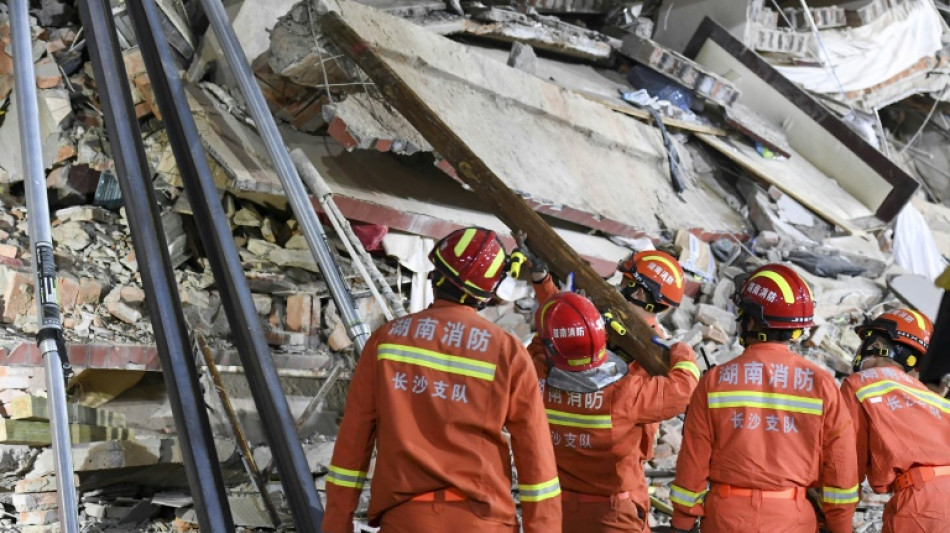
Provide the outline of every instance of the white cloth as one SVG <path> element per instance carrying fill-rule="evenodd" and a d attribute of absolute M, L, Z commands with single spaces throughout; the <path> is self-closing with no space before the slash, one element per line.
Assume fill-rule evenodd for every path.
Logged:
<path fill-rule="evenodd" d="M 410 313 L 418 312 L 428 307 L 435 298 L 427 275 L 434 269 L 434 265 L 428 260 L 428 255 L 435 243 L 433 239 L 413 235 L 401 234 L 390 231 L 384 237 L 382 243 L 387 254 L 396 257 L 401 265 L 413 272 L 412 284 L 410 294 Z"/>
<path fill-rule="evenodd" d="M 932 232 L 923 216 L 912 203 L 908 203 L 897 216 L 895 225 L 893 246 L 895 263 L 912 273 L 924 276 L 930 280 L 935 280 L 944 270 L 947 266 L 938 249 Z"/>
<path fill-rule="evenodd" d="M 854 28 L 820 30 L 819 34 L 845 92 L 870 88 L 892 77 L 909 68 L 922 58 L 935 55 L 942 47 L 941 39 L 944 28 L 940 15 L 930 0 L 910 0 L 904 4 L 890 9 L 879 18 L 866 25 Z M 810 91 L 821 93 L 839 93 L 839 88 L 827 63 L 827 58 L 813 37 L 809 43 L 813 57 L 820 61 L 821 66 L 774 66 L 780 73 Z"/>

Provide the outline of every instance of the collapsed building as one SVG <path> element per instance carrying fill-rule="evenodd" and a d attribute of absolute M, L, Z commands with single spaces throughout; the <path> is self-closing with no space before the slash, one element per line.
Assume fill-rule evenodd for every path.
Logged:
<path fill-rule="evenodd" d="M 787 261 L 810 283 L 817 301 L 816 326 L 796 349 L 838 376 L 847 374 L 859 341 L 851 328 L 869 315 L 896 305 L 912 305 L 935 320 L 941 292 L 931 284 L 950 256 L 950 161 L 947 157 L 948 6 L 930 0 L 823 2 L 805 11 L 799 2 L 530 0 L 509 5 L 416 0 L 244 2 L 226 2 L 231 21 L 285 144 L 303 155 L 327 184 L 334 208 L 316 193 L 308 200 L 325 224 L 336 262 L 362 318 L 372 330 L 389 318 L 365 269 L 368 257 L 349 250 L 362 247 L 406 310 L 417 311 L 429 304 L 427 254 L 434 240 L 459 227 L 475 225 L 497 230 L 512 248 L 512 229 L 469 181 L 474 162 L 501 179 L 603 278 L 615 280 L 617 262 L 635 250 L 659 248 L 673 252 L 690 276 L 685 303 L 662 318 L 672 335 L 701 352 L 700 367 L 724 363 L 739 354 L 731 299 L 738 275 L 766 261 Z M 76 485 L 83 523 L 103 530 L 184 531 L 200 522 L 185 478 L 182 452 L 133 243 L 101 97 L 81 20 L 74 4 L 47 0 L 34 4 L 34 55 L 63 322 L 74 376 L 69 385 Z M 158 8 L 235 245 L 318 491 L 322 489 L 357 350 L 288 199 L 246 102 L 197 1 L 160 2 Z M 161 215 L 161 222 L 185 319 L 198 344 L 196 360 L 235 524 L 249 530 L 290 526 L 290 510 L 215 278 L 125 3 L 112 2 L 117 35 Z M 0 133 L 0 299 L 2 501 L 7 513 L 0 523 L 23 532 L 55 531 L 58 520 L 41 362 L 34 342 L 36 305 L 7 24 L 0 25 L 0 95 L 5 101 Z M 647 473 L 659 502 L 667 500 L 681 438 L 681 419 L 664 422 Z M 522 340 L 531 337 L 535 303 L 529 286 L 514 286 L 509 301 L 481 312 Z M 866 489 L 854 523 L 858 531 L 879 531 L 882 499 Z M 341 27 L 365 42 L 374 61 L 353 54 L 341 37 Z M 256 463 L 263 486 L 247 474 L 246 463 Z M 228 412 L 233 412 L 245 435 L 236 438 Z M 350 222 L 352 234 L 335 232 L 341 217 Z M 652 524 L 669 520 L 655 509 Z M 331 11 L 342 24 L 327 23 Z"/>

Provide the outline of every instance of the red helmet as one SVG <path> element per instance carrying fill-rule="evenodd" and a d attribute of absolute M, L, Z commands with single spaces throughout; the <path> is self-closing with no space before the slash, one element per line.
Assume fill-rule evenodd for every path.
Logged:
<path fill-rule="evenodd" d="M 631 299 L 630 295 L 637 286 L 642 286 L 653 297 L 653 304 L 645 303 L 643 305 L 653 305 L 657 304 L 665 306 L 678 307 L 682 301 L 685 289 L 685 281 L 684 272 L 678 261 L 666 252 L 654 250 L 633 254 L 622 261 L 618 266 L 618 270 L 623 274 L 624 284 L 622 291 L 627 299 Z M 651 307 L 647 311 L 654 311 Z"/>
<path fill-rule="evenodd" d="M 454 231 L 439 241 L 430 253 L 429 258 L 438 272 L 465 293 L 481 301 L 490 299 L 505 274 L 506 252 L 496 233 L 490 230 L 476 227 L 470 227 Z"/>
<path fill-rule="evenodd" d="M 757 269 L 747 277 L 736 296 L 736 303 L 741 312 L 750 315 L 766 328 L 775 329 L 803 329 L 813 326 L 814 302 L 810 289 L 803 279 L 789 267 L 778 264 L 768 264 Z"/>
<path fill-rule="evenodd" d="M 892 341 L 906 346 L 914 350 L 916 354 L 888 354 L 908 369 L 915 367 L 919 361 L 920 356 L 926 354 L 933 331 L 933 326 L 930 320 L 921 313 L 907 308 L 900 308 L 882 314 L 868 323 L 859 326 L 854 329 L 863 340 L 875 332 L 886 334 Z"/>
<path fill-rule="evenodd" d="M 606 334 L 603 318 L 594 305 L 587 298 L 572 292 L 559 292 L 550 298 L 539 310 L 536 315 L 536 328 L 547 353 L 555 367 L 568 371 L 580 371 L 595 368 L 607 361 Z"/>

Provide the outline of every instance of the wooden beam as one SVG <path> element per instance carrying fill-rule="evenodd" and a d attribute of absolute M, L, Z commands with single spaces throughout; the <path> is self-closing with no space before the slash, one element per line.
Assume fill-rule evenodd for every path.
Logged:
<path fill-rule="evenodd" d="M 319 19 L 319 24 L 327 36 L 370 77 L 385 97 L 457 171 L 459 178 L 475 191 L 498 218 L 514 231 L 519 229 L 526 232 L 530 248 L 543 259 L 556 276 L 563 278 L 570 272 L 574 272 L 576 285 L 585 290 L 590 299 L 602 310 L 610 310 L 627 328 L 626 335 L 619 335 L 609 329 L 611 341 L 653 375 L 664 375 L 669 369 L 668 354 L 653 342 L 654 331 L 635 311 L 619 292 L 602 278 L 535 212 L 516 194 L 457 135 L 336 12 L 330 12 Z"/>
<path fill-rule="evenodd" d="M 87 407 L 72 403 L 67 403 L 67 410 L 69 423 L 92 425 L 97 426 L 126 427 L 126 420 L 124 414 L 110 411 Z M 8 410 L 9 418 L 16 420 L 32 420 L 49 421 L 49 414 L 47 397 L 21 396 L 13 399 Z"/>
<path fill-rule="evenodd" d="M 51 430 L 49 422 L 20 420 L 0 419 L 0 444 L 15 444 L 35 446 L 49 446 L 51 442 Z M 71 443 L 79 443 L 92 442 L 116 439 L 128 439 L 134 437 L 133 429 L 77 424 L 70 424 Z"/>

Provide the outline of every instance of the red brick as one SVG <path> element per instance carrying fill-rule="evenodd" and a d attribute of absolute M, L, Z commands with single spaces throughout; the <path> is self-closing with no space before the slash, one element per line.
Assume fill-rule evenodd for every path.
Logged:
<path fill-rule="evenodd" d="M 3 310 L 2 321 L 6 323 L 13 323 L 18 316 L 24 314 L 36 314 L 36 305 L 34 297 L 34 288 L 32 276 L 29 273 L 17 271 L 8 271 L 6 275 L 6 283 L 3 293 Z"/>
<path fill-rule="evenodd" d="M 6 244 L 0 244 L 0 257 L 15 258 L 19 254 L 19 249 L 17 246 Z"/>
<path fill-rule="evenodd" d="M 101 295 L 103 285 L 97 281 L 88 278 L 80 280 L 77 296 L 75 303 L 77 307 L 87 304 L 98 305 Z"/>
<path fill-rule="evenodd" d="M 75 307 L 80 287 L 79 282 L 73 278 L 57 276 L 57 294 L 60 306 L 64 312 L 70 311 Z"/>
<path fill-rule="evenodd" d="M 358 141 L 350 134 L 344 121 L 337 117 L 335 117 L 330 123 L 327 132 L 346 149 L 350 150 L 354 148 L 358 145 Z"/>
<path fill-rule="evenodd" d="M 308 294 L 302 294 L 298 293 L 287 296 L 286 317 L 287 329 L 294 332 L 302 332 L 309 333 L 311 328 L 312 296 Z"/>

